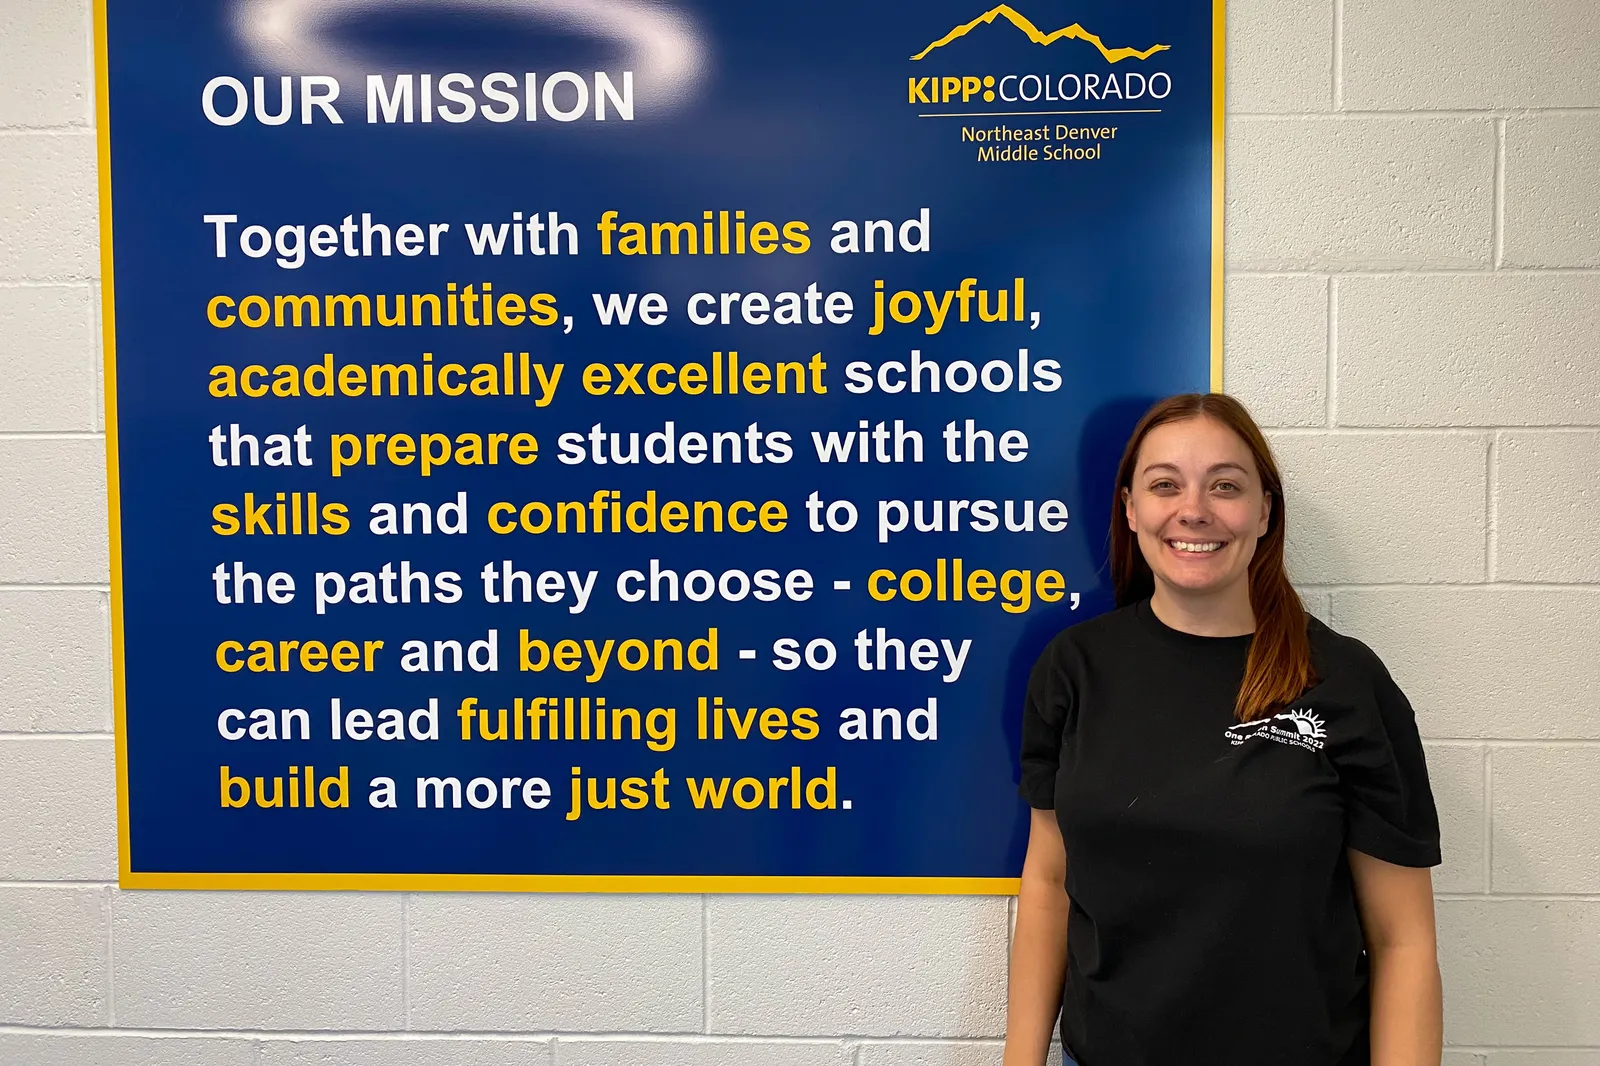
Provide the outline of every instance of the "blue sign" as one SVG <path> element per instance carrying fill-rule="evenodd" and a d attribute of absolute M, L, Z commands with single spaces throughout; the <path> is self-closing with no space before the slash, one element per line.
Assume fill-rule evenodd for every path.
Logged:
<path fill-rule="evenodd" d="M 1104 560 L 1114 461 L 1150 399 L 1217 383 L 1220 333 L 1221 0 L 890 4 L 495 0 L 475 5 L 355 0 L 101 0 L 98 25 L 122 884 L 127 887 L 1014 892 L 1028 824 L 1015 790 L 1021 694 L 1032 659 L 1057 631 L 1110 605 Z"/>

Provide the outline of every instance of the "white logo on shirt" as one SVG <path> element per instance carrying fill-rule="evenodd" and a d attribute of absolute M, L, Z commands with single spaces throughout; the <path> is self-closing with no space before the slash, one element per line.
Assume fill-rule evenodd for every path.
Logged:
<path fill-rule="evenodd" d="M 1324 720 L 1311 708 L 1287 710 L 1271 717 L 1233 725 L 1226 729 L 1225 734 L 1233 746 L 1240 746 L 1250 739 L 1260 737 L 1312 751 L 1322 750 L 1327 736 Z"/>

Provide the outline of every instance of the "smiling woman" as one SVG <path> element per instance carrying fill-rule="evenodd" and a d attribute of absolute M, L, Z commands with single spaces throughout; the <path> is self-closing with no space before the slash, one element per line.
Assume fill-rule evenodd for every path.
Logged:
<path fill-rule="evenodd" d="M 1428 867 L 1440 862 L 1438 824 L 1413 711 L 1375 654 L 1307 614 L 1284 569 L 1284 487 L 1267 442 L 1244 408 L 1226 395 L 1192 393 L 1157 403 L 1134 429 L 1118 469 L 1109 561 L 1120 609 L 1059 633 L 1032 670 L 1023 713 L 1020 792 L 1033 808 L 1013 945 L 1005 1066 L 1042 1063 L 1057 1009 L 1069 1062 L 1291 1062 L 1313 1066 L 1438 1063 L 1442 1014 Z M 1240 1024 L 1237 1003 L 1270 983 L 1275 1007 Z"/>

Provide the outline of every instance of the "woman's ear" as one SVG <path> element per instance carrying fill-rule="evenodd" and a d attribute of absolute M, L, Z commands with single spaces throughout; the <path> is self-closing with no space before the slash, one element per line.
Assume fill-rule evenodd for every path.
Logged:
<path fill-rule="evenodd" d="M 1271 491 L 1264 491 L 1263 500 L 1259 525 L 1258 538 L 1266 534 L 1270 524 L 1270 518 L 1272 509 L 1273 497 Z"/>
<path fill-rule="evenodd" d="M 1130 530 L 1137 533 L 1137 525 L 1135 519 L 1135 515 L 1131 500 L 1131 491 L 1128 487 L 1121 489 L 1121 496 L 1125 514 L 1125 519 Z"/>

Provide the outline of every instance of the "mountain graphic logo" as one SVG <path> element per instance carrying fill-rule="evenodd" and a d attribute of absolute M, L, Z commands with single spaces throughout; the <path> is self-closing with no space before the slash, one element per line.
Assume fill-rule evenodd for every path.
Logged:
<path fill-rule="evenodd" d="M 962 37 L 979 26 L 993 23 L 998 18 L 1003 17 L 1035 44 L 1047 47 L 1059 40 L 1068 39 L 1084 41 L 1094 46 L 1110 64 L 1131 58 L 1144 60 L 1158 52 L 1170 49 L 1170 44 L 1156 44 L 1144 49 L 1128 47 L 1108 48 L 1099 36 L 1089 32 L 1076 22 L 1049 33 L 1042 31 L 1030 20 L 1007 4 L 999 4 L 967 23 L 959 25 L 912 57 L 913 61 L 920 60 L 932 52 Z"/>
<path fill-rule="evenodd" d="M 1325 725 L 1321 717 L 1315 714 L 1309 707 L 1305 709 L 1290 710 L 1275 717 L 1287 720 L 1302 737 L 1313 740 L 1324 740 L 1327 736 Z"/>
<path fill-rule="evenodd" d="M 1266 739 L 1312 751 L 1322 750 L 1329 735 L 1324 719 L 1311 708 L 1307 707 L 1288 710 L 1270 717 L 1231 725 L 1225 729 L 1224 735 L 1231 745 L 1237 747 L 1253 739 Z"/>

